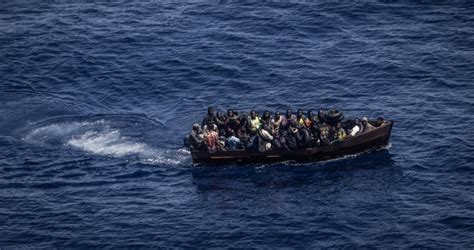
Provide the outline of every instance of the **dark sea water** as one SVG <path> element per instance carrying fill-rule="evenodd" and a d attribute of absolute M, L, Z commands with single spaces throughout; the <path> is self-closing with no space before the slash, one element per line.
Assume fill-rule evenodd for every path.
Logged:
<path fill-rule="evenodd" d="M 438 4 L 421 3 L 333 2 L 199 2 L 150 1 L 144 2 L 2 1 L 0 5 L 0 247 L 255 247 L 259 248 L 384 247 L 474 248 L 474 4 L 467 1 Z M 348 117 L 384 117 L 395 121 L 390 146 L 385 150 L 321 163 L 256 165 L 209 167 L 192 165 L 190 154 L 182 147 L 182 140 L 193 122 L 200 120 L 209 104 L 224 109 L 231 107 L 241 110 L 283 110 L 287 108 L 341 108 Z"/>

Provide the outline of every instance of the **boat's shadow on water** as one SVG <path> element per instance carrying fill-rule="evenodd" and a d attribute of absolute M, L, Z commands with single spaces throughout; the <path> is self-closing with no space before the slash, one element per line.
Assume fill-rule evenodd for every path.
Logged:
<path fill-rule="evenodd" d="M 402 175 L 401 170 L 395 166 L 396 162 L 392 159 L 392 155 L 385 149 L 380 151 L 362 154 L 357 156 L 338 159 L 324 162 L 308 163 L 293 163 L 289 162 L 260 165 L 240 165 L 218 166 L 198 166 L 193 169 L 192 174 L 194 182 L 199 191 L 206 192 L 216 190 L 230 190 L 255 187 L 270 188 L 280 188 L 304 186 L 313 186 L 320 187 L 335 184 L 354 182 L 385 186 L 397 183 Z"/>

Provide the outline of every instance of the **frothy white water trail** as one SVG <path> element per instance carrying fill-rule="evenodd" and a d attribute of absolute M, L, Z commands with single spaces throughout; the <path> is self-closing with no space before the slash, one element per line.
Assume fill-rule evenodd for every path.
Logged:
<path fill-rule="evenodd" d="M 138 161 L 146 164 L 167 165 L 178 165 L 191 160 L 189 152 L 183 149 L 162 149 L 153 147 L 132 136 L 128 136 L 122 135 L 121 129 L 112 129 L 108 121 L 101 120 L 91 122 L 73 122 L 57 123 L 37 128 L 33 130 L 24 137 L 25 141 L 42 145 L 59 146 L 64 146 L 78 149 L 93 154 L 114 157 L 123 157 L 130 156 L 137 157 Z"/>
<path fill-rule="evenodd" d="M 172 149 L 168 149 L 166 150 L 160 150 L 159 152 L 155 150 L 149 157 L 143 159 L 142 162 L 148 164 L 165 164 L 176 165 L 181 164 L 186 162 L 190 164 L 192 163 L 191 158 L 190 151 L 189 151 L 185 149 L 178 149 L 174 150 Z"/>
<path fill-rule="evenodd" d="M 29 133 L 23 138 L 26 141 L 35 142 L 43 144 L 50 144 L 55 142 L 59 139 L 68 137 L 79 132 L 83 129 L 92 128 L 98 126 L 105 126 L 105 120 L 99 120 L 92 122 L 72 122 L 51 124 L 46 126 L 39 127 L 33 130 Z"/>
<path fill-rule="evenodd" d="M 75 147 L 91 153 L 120 157 L 133 154 L 141 154 L 145 153 L 149 150 L 147 145 L 143 143 L 131 142 L 129 138 L 121 136 L 120 132 L 116 130 L 102 132 L 88 131 L 81 135 L 73 138 L 67 141 L 67 145 Z"/>

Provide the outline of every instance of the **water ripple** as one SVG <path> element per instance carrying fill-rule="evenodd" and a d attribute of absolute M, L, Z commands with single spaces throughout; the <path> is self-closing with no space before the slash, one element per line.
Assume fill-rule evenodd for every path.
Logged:
<path fill-rule="evenodd" d="M 30 3 L 13 1 L 0 4 L 0 207 L 0 245 L 5 247 L 76 248 L 98 247 L 261 248 L 355 248 L 472 248 L 474 208 L 472 185 L 474 142 L 474 86 L 472 82 L 474 74 L 474 4 L 467 2 L 442 3 L 304 2 L 229 2 L 175 1 L 71 3 L 67 2 Z M 395 121 L 391 147 L 385 150 L 318 163 L 298 164 L 288 162 L 268 165 L 222 166 L 218 168 L 192 165 L 190 153 L 181 147 L 182 139 L 192 123 L 200 120 L 208 104 L 220 109 L 265 110 L 340 108 L 349 117 L 385 117 Z"/>

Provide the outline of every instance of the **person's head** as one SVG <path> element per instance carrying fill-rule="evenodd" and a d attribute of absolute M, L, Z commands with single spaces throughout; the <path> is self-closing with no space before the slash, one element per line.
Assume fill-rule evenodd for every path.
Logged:
<path fill-rule="evenodd" d="M 321 121 L 322 120 L 324 119 L 325 111 L 322 109 L 321 108 L 318 112 L 318 117 Z"/>
<path fill-rule="evenodd" d="M 340 122 L 339 121 L 336 125 L 337 130 L 338 129 L 342 127 Z"/>
<path fill-rule="evenodd" d="M 241 115 L 241 119 L 244 120 L 248 119 L 248 113 L 247 112 L 243 112 Z"/>
<path fill-rule="evenodd" d="M 199 124 L 198 123 L 194 123 L 192 129 L 197 132 L 201 130 L 201 128 Z"/>
<path fill-rule="evenodd" d="M 282 114 L 278 111 L 276 111 L 274 115 L 275 120 L 279 120 L 281 115 Z"/>
<path fill-rule="evenodd" d="M 357 125 L 358 124 L 360 123 L 360 120 L 357 118 L 355 118 L 354 121 Z"/>
<path fill-rule="evenodd" d="M 362 120 L 362 122 L 365 126 L 368 122 L 368 121 L 367 117 L 363 117 Z"/>
<path fill-rule="evenodd" d="M 307 115 L 309 119 L 313 118 L 314 114 L 312 110 L 308 110 Z"/>
<path fill-rule="evenodd" d="M 234 111 L 232 109 L 228 109 L 227 112 L 227 116 L 229 117 L 233 117 L 234 115 Z"/>
<path fill-rule="evenodd" d="M 214 115 L 215 113 L 214 107 L 210 106 L 208 108 L 208 115 Z"/>
<path fill-rule="evenodd" d="M 289 118 L 292 116 L 292 110 L 291 109 L 287 109 L 286 113 L 286 117 Z"/>
<path fill-rule="evenodd" d="M 255 110 L 251 110 L 250 113 L 250 118 L 253 119 L 256 117 L 257 117 L 257 112 Z"/>
<path fill-rule="evenodd" d="M 377 123 L 379 126 L 383 124 L 384 123 L 384 119 L 382 117 L 378 117 L 380 118 L 377 118 Z"/>
<path fill-rule="evenodd" d="M 270 111 L 266 110 L 265 110 L 263 114 L 263 119 L 269 119 L 271 114 L 270 115 Z"/>
<path fill-rule="evenodd" d="M 225 118 L 224 113 L 223 112 L 219 112 L 218 111 L 217 116 L 220 120 L 224 120 Z"/>
<path fill-rule="evenodd" d="M 303 110 L 302 109 L 298 109 L 297 112 L 297 117 L 299 118 L 303 116 Z"/>

